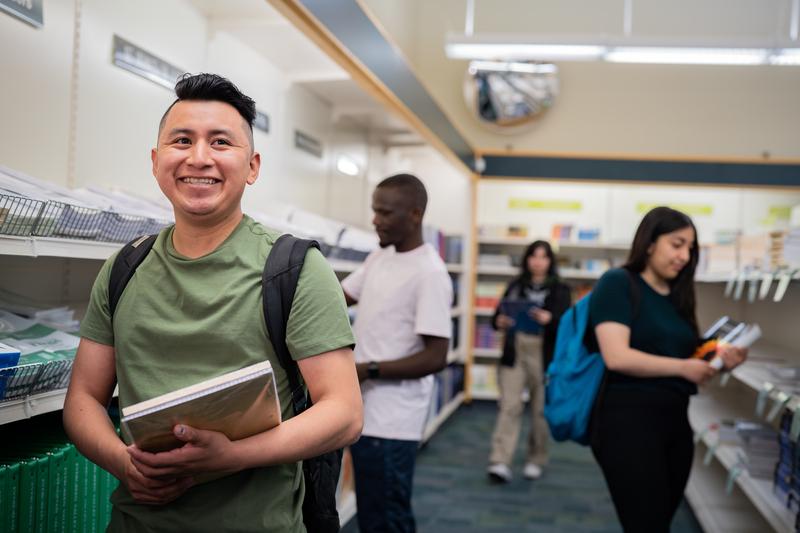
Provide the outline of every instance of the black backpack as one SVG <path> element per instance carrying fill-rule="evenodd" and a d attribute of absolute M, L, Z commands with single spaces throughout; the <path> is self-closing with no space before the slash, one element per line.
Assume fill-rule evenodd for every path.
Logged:
<path fill-rule="evenodd" d="M 267 258 L 262 275 L 262 302 L 266 326 L 274 349 L 282 366 L 287 373 L 295 416 L 311 406 L 311 400 L 306 393 L 296 361 L 292 359 L 286 343 L 286 328 L 297 284 L 307 251 L 310 247 L 320 248 L 316 241 L 300 239 L 286 233 L 276 241 Z M 303 518 L 307 531 L 314 533 L 338 532 L 340 528 L 335 496 L 343 454 L 341 449 L 302 461 L 305 481 L 305 496 L 303 504 Z M 112 317 L 125 287 L 154 244 L 157 235 L 142 236 L 125 245 L 116 258 L 112 267 L 109 283 L 109 307 Z"/>

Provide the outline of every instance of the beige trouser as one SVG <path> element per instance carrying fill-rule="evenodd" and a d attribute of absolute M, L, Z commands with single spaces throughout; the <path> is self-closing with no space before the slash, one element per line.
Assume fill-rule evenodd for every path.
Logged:
<path fill-rule="evenodd" d="M 541 337 L 517 332 L 515 336 L 516 357 L 514 367 L 499 365 L 498 376 L 500 395 L 498 404 L 499 412 L 492 440 L 492 448 L 489 460 L 491 464 L 499 463 L 510 465 L 518 442 L 524 404 L 522 398 L 522 393 L 526 386 L 530 392 L 531 404 L 531 430 L 528 438 L 526 462 L 542 466 L 547 463 L 547 450 L 549 431 L 543 412 L 544 406 L 544 393 Z"/>

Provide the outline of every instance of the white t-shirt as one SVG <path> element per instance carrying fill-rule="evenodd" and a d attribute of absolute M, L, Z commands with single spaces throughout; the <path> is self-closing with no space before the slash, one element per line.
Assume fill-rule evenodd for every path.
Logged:
<path fill-rule="evenodd" d="M 432 246 L 426 244 L 408 252 L 398 253 L 393 246 L 373 251 L 361 266 L 342 282 L 345 292 L 358 302 L 354 331 L 356 337 L 355 360 L 360 363 L 372 361 L 391 361 L 412 355 L 424 349 L 423 335 L 451 338 L 451 319 L 452 285 L 444 263 Z M 419 379 L 391 380 L 366 380 L 361 387 L 364 406 L 363 435 L 382 438 L 404 440 L 421 440 L 433 390 L 433 376 L 429 375 Z"/>

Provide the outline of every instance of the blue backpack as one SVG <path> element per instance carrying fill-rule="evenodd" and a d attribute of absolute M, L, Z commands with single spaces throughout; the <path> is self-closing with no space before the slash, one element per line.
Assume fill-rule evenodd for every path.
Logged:
<path fill-rule="evenodd" d="M 583 445 L 588 445 L 590 441 L 590 421 L 597 398 L 603 385 L 606 369 L 602 356 L 599 352 L 590 353 L 584 342 L 589 316 L 589 307 L 591 292 L 581 299 L 562 316 L 558 327 L 553 359 L 547 369 L 544 414 L 553 437 L 557 441 L 571 440 Z M 633 314 L 637 315 L 639 289 L 634 277 L 629 271 L 625 270 L 631 283 Z"/>

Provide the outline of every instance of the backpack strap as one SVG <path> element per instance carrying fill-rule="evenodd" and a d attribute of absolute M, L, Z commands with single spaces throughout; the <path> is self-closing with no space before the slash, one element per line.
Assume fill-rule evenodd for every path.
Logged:
<path fill-rule="evenodd" d="M 157 234 L 141 236 L 125 245 L 118 254 L 115 259 L 111 270 L 108 289 L 109 308 L 112 319 L 117 305 L 126 286 L 132 277 L 135 271 L 149 253 L 157 237 Z"/>
<path fill-rule="evenodd" d="M 312 247 L 319 249 L 319 245 L 316 241 L 301 239 L 285 233 L 274 244 L 267 258 L 262 276 L 262 299 L 264 315 L 268 333 L 275 352 L 288 377 L 295 415 L 307 409 L 308 403 L 305 390 L 301 382 L 299 369 L 296 362 L 291 356 L 286 341 L 286 332 L 288 320 L 301 270 L 308 250 Z"/>
<path fill-rule="evenodd" d="M 631 304 L 632 308 L 631 320 L 635 319 L 638 315 L 640 310 L 641 290 L 638 283 L 638 279 L 639 275 L 625 268 L 623 268 L 627 275 L 630 283 Z"/>

